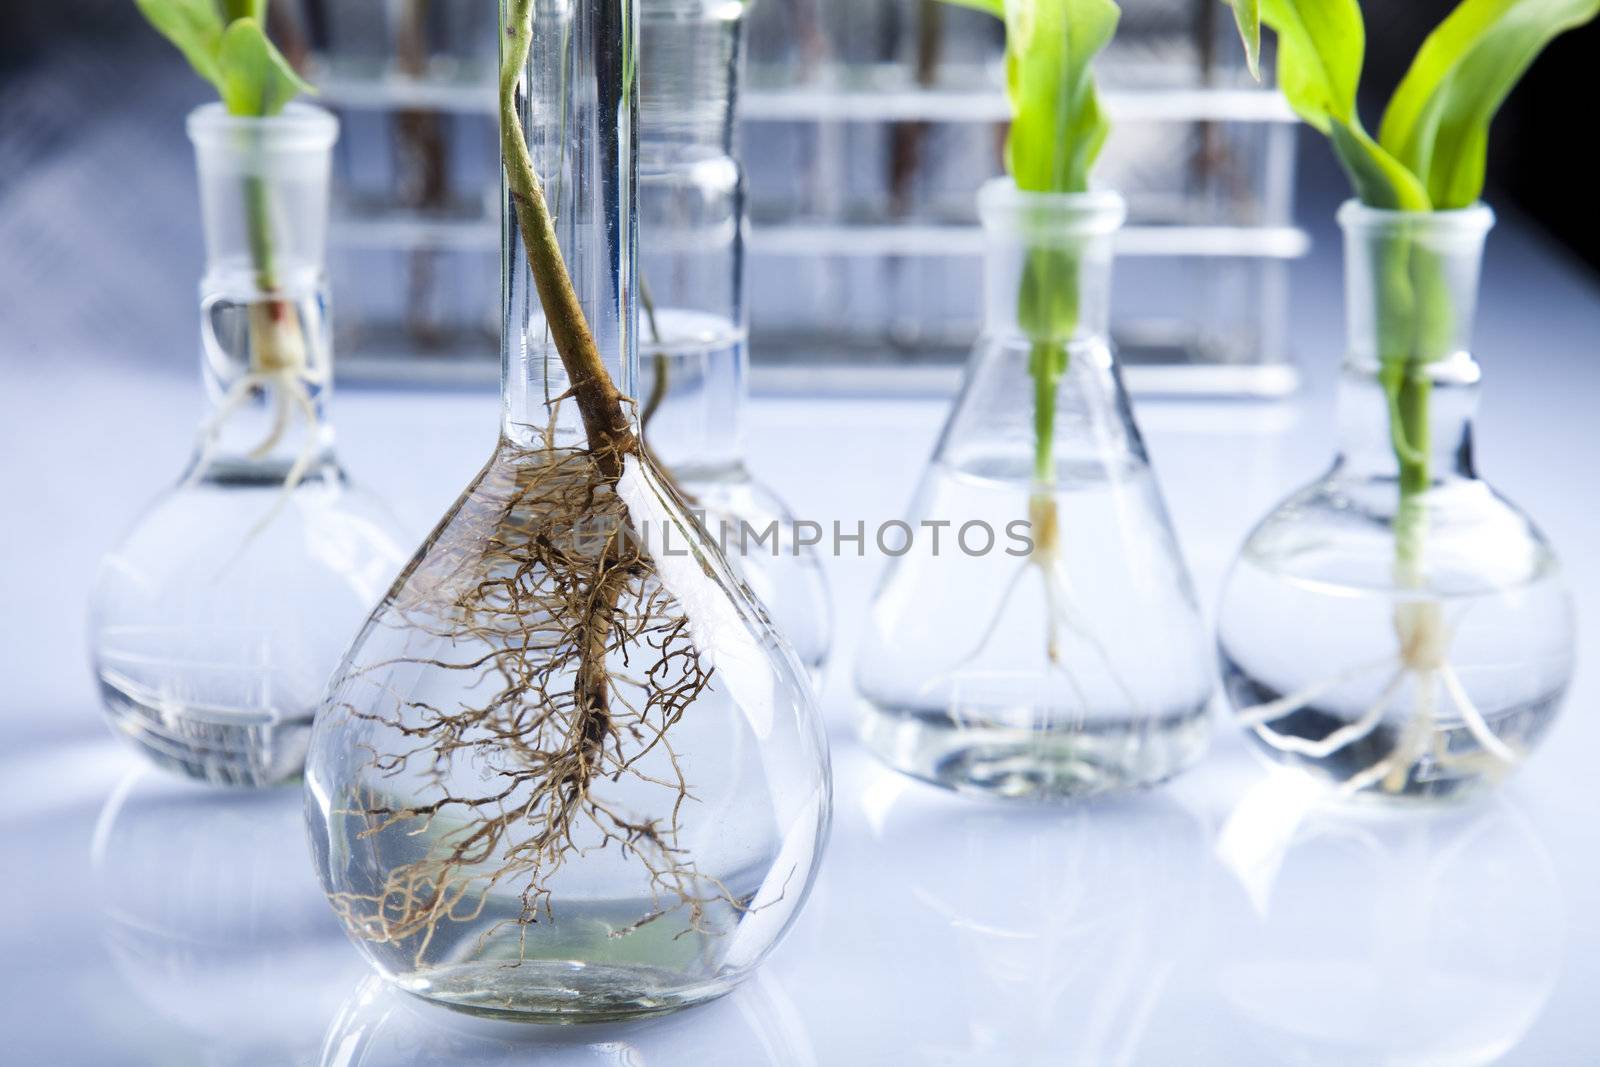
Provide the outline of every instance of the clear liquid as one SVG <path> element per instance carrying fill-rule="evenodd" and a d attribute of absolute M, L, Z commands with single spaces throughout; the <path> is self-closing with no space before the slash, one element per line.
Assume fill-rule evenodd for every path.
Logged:
<path fill-rule="evenodd" d="M 640 395 L 646 439 L 660 461 L 680 477 L 706 479 L 737 472 L 742 462 L 739 422 L 743 407 L 746 333 L 723 317 L 665 307 L 656 312 L 652 327 L 642 327 Z"/>
<path fill-rule="evenodd" d="M 324 886 L 360 947 L 389 978 L 420 996 L 470 1012 L 563 1020 L 610 1018 L 664 1010 L 723 992 L 759 961 L 803 901 L 827 812 L 825 756 L 816 739 L 809 692 L 717 571 L 688 554 L 651 556 L 598 623 L 575 591 L 594 580 L 602 549 L 578 540 L 552 550 L 549 530 L 576 520 L 682 526 L 674 504 L 644 472 L 625 476 L 614 499 L 590 490 L 600 476 L 572 454 L 504 445 L 430 539 L 357 638 L 316 719 L 307 770 L 311 839 Z M 590 667 L 606 672 L 605 701 L 580 715 L 587 690 Z M 582 640 L 595 624 L 609 627 L 603 661 Z"/>
<path fill-rule="evenodd" d="M 304 765 L 316 700 L 292 698 L 286 705 L 273 700 L 271 672 L 223 663 L 156 662 L 125 650 L 129 647 L 165 645 L 184 635 L 155 631 L 142 634 L 123 634 L 124 647 L 108 646 L 99 653 L 98 674 L 102 699 L 113 726 L 140 747 L 156 764 L 188 776 L 221 785 L 261 786 L 295 779 Z M 199 685 L 214 699 L 200 699 Z"/>
<path fill-rule="evenodd" d="M 828 656 L 831 642 L 831 605 L 819 561 L 812 551 L 796 552 L 793 519 L 784 503 L 745 467 L 739 423 L 744 402 L 745 332 L 720 316 L 663 307 L 655 315 L 660 341 L 653 344 L 647 328 L 641 367 L 643 404 L 650 417 L 645 427 L 645 439 L 725 555 L 736 574 L 747 584 L 809 671 L 818 671 Z M 754 543 L 776 522 L 778 552 L 773 552 L 770 541 Z M 652 409 L 650 397 L 661 397 Z"/>
<path fill-rule="evenodd" d="M 1112 467 L 1096 461 L 1063 464 L 1053 497 L 1060 528 L 1055 556 L 1029 553 L 1009 532 L 1029 515 L 1032 490 L 1026 471 L 1009 462 L 978 460 L 961 469 L 940 462 L 928 474 L 912 523 L 949 521 L 937 543 L 923 533 L 896 563 L 874 604 L 872 636 L 858 668 L 858 686 L 866 702 L 861 729 L 864 740 L 895 767 L 951 789 L 1031 799 L 1073 797 L 1157 784 L 1197 760 L 1209 736 L 1207 711 L 1212 685 L 1198 618 L 1148 467 L 1130 458 Z M 980 553 L 990 529 L 996 533 L 995 548 Z"/>
<path fill-rule="evenodd" d="M 1571 671 L 1571 604 L 1554 566 L 1543 567 L 1526 583 L 1441 596 L 1307 577 L 1246 553 L 1228 581 L 1219 625 L 1219 652 L 1225 690 L 1240 717 L 1278 712 L 1265 722 L 1246 721 L 1247 735 L 1268 758 L 1302 767 L 1360 794 L 1444 798 L 1502 779 L 1539 742 L 1556 714 Z M 1402 633 L 1438 637 L 1443 659 L 1403 657 Z"/>
<path fill-rule="evenodd" d="M 220 785 L 261 786 L 298 778 L 307 752 L 311 722 L 327 678 L 371 603 L 376 600 L 403 559 L 386 514 L 365 495 L 346 486 L 341 472 L 331 464 L 314 469 L 286 499 L 282 465 L 271 459 L 256 465 L 226 458 L 209 467 L 204 476 L 161 497 L 104 562 L 93 599 L 91 655 L 106 711 L 113 725 L 162 767 Z"/>
<path fill-rule="evenodd" d="M 723 966 L 731 935 L 744 916 L 728 899 L 711 902 L 697 924 L 688 923 L 681 912 L 639 926 L 640 920 L 658 910 L 660 901 L 649 899 L 571 900 L 520 947 L 515 938 L 485 936 L 498 927 L 517 923 L 523 909 L 516 893 L 494 899 L 478 921 L 441 927 L 439 936 L 449 938 L 449 947 L 441 946 L 442 962 L 397 977 L 399 988 L 472 1014 L 551 1022 L 622 1019 L 669 1011 L 712 998 L 732 989 L 744 971 Z"/>

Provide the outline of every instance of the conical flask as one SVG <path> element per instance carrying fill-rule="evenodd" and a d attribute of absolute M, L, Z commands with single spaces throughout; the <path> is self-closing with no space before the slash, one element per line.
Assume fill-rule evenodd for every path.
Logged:
<path fill-rule="evenodd" d="M 1239 724 L 1266 758 L 1321 777 L 1345 795 L 1396 800 L 1461 796 L 1495 783 L 1516 768 L 1548 731 L 1572 677 L 1575 638 L 1572 600 L 1556 554 L 1534 523 L 1477 474 L 1472 428 L 1481 371 L 1470 351 L 1482 253 L 1494 217 L 1486 206 L 1427 213 L 1383 211 L 1352 202 L 1343 207 L 1349 345 L 1339 390 L 1340 451 L 1328 473 L 1289 496 L 1253 529 L 1230 572 L 1220 605 L 1218 642 L 1224 685 Z"/>
<path fill-rule="evenodd" d="M 802 666 L 652 465 L 637 437 L 634 144 L 636 7 L 624 0 L 586 0 L 561 6 L 509 0 L 503 4 L 502 142 L 507 164 L 503 421 L 497 450 L 414 558 L 357 638 L 317 720 L 307 774 L 308 822 L 325 889 L 361 950 L 400 988 L 464 1011 L 537 1020 L 594 1020 L 668 1011 L 726 993 L 758 965 L 805 901 L 827 832 L 831 799 L 826 740 Z"/>
<path fill-rule="evenodd" d="M 332 369 L 325 259 L 331 153 L 339 128 L 326 111 L 299 104 L 272 118 L 237 118 L 215 104 L 197 109 L 188 122 L 197 153 L 208 262 L 201 292 L 202 371 L 210 406 L 190 467 L 179 483 L 152 504 L 102 564 L 91 602 L 90 640 L 94 667 L 111 723 L 158 764 L 195 778 L 230 785 L 266 785 L 298 777 L 302 769 L 314 711 L 351 635 L 403 563 L 402 540 L 386 507 L 350 481 L 334 454 L 329 408 Z"/>
<path fill-rule="evenodd" d="M 917 492 L 876 597 L 857 668 L 862 738 L 889 764 L 911 775 L 961 791 L 1040 800 L 1074 797 L 1161 782 L 1197 760 L 1207 743 L 1212 671 L 1193 591 L 1106 338 L 1113 237 L 1126 211 L 1116 195 L 1022 193 L 1006 178 L 986 185 L 978 198 L 987 241 L 986 322 L 958 398 Z"/>
<path fill-rule="evenodd" d="M 745 180 L 733 144 L 744 27 L 743 4 L 712 0 L 643 0 L 640 145 L 641 419 L 646 443 L 707 529 L 716 535 L 737 575 L 748 584 L 810 670 L 818 671 L 828 655 L 833 630 L 829 592 L 819 558 L 798 535 L 789 507 L 746 463 L 744 428 L 748 401 L 749 337 L 745 296 Z"/>

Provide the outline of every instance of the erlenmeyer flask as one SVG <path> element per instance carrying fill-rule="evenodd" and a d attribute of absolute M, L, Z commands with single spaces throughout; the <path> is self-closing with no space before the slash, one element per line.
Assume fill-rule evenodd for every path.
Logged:
<path fill-rule="evenodd" d="M 745 187 L 742 167 L 732 153 L 743 27 L 744 4 L 707 0 L 643 0 L 640 162 L 642 421 L 645 439 L 690 506 L 728 554 L 729 563 L 754 592 L 807 667 L 816 671 L 826 659 L 831 641 L 831 608 L 825 578 L 816 554 L 797 536 L 790 509 L 746 467 L 743 426 L 748 397 L 748 333 L 744 294 Z"/>
<path fill-rule="evenodd" d="M 306 780 L 315 856 L 330 899 L 370 961 L 403 989 L 467 1012 L 546 1020 L 593 1020 L 668 1011 L 725 993 L 751 972 L 784 932 L 806 898 L 826 834 L 831 800 L 826 742 L 802 666 L 716 550 L 684 512 L 637 440 L 633 164 L 635 10 L 627 0 L 585 0 L 560 6 L 505 0 L 502 135 L 507 162 L 504 415 L 498 449 L 403 573 L 356 641 L 317 721 Z"/>
<path fill-rule="evenodd" d="M 1555 553 L 1532 521 L 1476 474 L 1471 428 L 1481 371 L 1469 351 L 1482 253 L 1494 217 L 1487 207 L 1427 213 L 1382 211 L 1351 202 L 1339 214 L 1345 233 L 1349 347 L 1339 391 L 1340 453 L 1326 475 L 1289 496 L 1254 528 L 1229 575 L 1220 607 L 1218 643 L 1225 687 L 1240 724 L 1263 755 L 1332 782 L 1346 795 L 1391 799 L 1461 795 L 1493 783 L 1515 768 L 1548 731 L 1572 676 L 1575 638 L 1571 598 Z"/>
<path fill-rule="evenodd" d="M 351 483 L 335 457 L 328 413 L 332 367 L 324 265 L 331 149 L 339 131 L 335 118 L 320 109 L 295 104 L 276 118 L 239 118 L 211 104 L 192 114 L 188 128 L 197 150 L 208 257 L 201 307 L 204 378 L 212 408 L 186 476 L 151 506 L 102 564 L 91 606 L 91 654 L 112 723 L 159 764 L 196 778 L 232 785 L 264 785 L 294 778 L 302 771 L 312 715 L 351 635 L 405 559 L 388 510 Z"/>
<path fill-rule="evenodd" d="M 963 386 L 920 486 L 874 603 L 857 670 L 864 740 L 893 767 L 956 790 L 1032 799 L 1071 797 L 1160 782 L 1197 760 L 1207 743 L 1212 674 L 1193 591 L 1106 338 L 1112 239 L 1126 212 L 1115 194 L 1029 194 L 1000 178 L 979 194 L 987 242 L 986 321 Z"/>

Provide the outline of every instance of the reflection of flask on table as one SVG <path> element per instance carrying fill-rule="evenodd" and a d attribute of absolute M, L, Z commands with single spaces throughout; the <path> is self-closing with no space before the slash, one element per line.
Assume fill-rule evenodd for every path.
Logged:
<path fill-rule="evenodd" d="M 1566 921 L 1562 892 L 1548 853 L 1528 820 L 1503 800 L 1488 807 L 1435 812 L 1426 820 L 1373 816 L 1347 810 L 1312 816 L 1287 846 L 1269 883 L 1258 888 L 1256 908 L 1215 917 L 1216 983 L 1236 1022 L 1271 1062 L 1337 1067 L 1357 1063 L 1434 1063 L 1473 1067 L 1497 1062 L 1515 1047 L 1541 1013 L 1560 972 Z"/>
<path fill-rule="evenodd" d="M 830 865 L 829 899 L 873 892 L 869 872 L 889 870 L 907 887 L 891 928 L 859 932 L 861 939 L 898 962 L 887 971 L 920 974 L 915 998 L 887 998 L 885 1023 L 877 1030 L 915 1042 L 892 1057 L 883 1049 L 865 1050 L 860 1062 L 955 1063 L 999 1067 L 1028 1063 L 1088 1067 L 1114 1063 L 1183 1062 L 1156 1043 L 1165 1039 L 1164 1013 L 1186 1011 L 1179 974 L 1197 957 L 1209 919 L 1206 830 L 1198 819 L 1164 794 L 1153 793 L 1084 810 L 996 810 L 940 796 L 885 773 L 862 792 L 872 832 L 854 882 L 842 865 Z M 848 924 L 848 905 L 831 919 Z"/>
<path fill-rule="evenodd" d="M 120 783 L 102 810 L 92 844 L 92 871 L 110 954 L 129 996 L 203 1044 L 214 1063 L 252 1065 L 300 1061 L 312 1051 L 340 996 L 363 970 L 341 929 L 329 914 L 306 858 L 302 799 L 298 789 L 220 793 L 139 769 Z"/>
<path fill-rule="evenodd" d="M 729 996 L 692 1013 L 620 1024 L 532 1028 L 523 1024 L 475 1018 L 438 1009 L 398 993 L 377 978 L 368 979 L 353 992 L 325 1038 L 320 1067 L 465 1067 L 537 1063 L 538 1067 L 610 1067 L 621 1064 L 692 1064 L 696 1067 L 817 1067 L 809 1036 L 783 990 L 769 974 L 764 973 Z"/>

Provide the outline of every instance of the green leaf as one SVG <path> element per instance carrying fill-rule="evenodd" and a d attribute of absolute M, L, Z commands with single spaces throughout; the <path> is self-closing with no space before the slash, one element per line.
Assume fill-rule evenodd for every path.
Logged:
<path fill-rule="evenodd" d="M 1278 83 L 1292 107 L 1305 121 L 1328 136 L 1359 197 L 1364 203 L 1381 208 L 1424 211 L 1431 207 L 1423 183 L 1365 132 L 1356 109 L 1356 94 L 1364 59 L 1365 37 L 1361 12 L 1357 0 L 1262 0 L 1261 19 L 1278 34 Z"/>
<path fill-rule="evenodd" d="M 1248 68 L 1253 78 L 1260 82 L 1260 51 L 1261 29 L 1260 0 L 1223 0 L 1232 8 L 1239 33 L 1245 49 Z"/>
<path fill-rule="evenodd" d="M 1427 211 L 1433 208 L 1425 188 L 1415 175 L 1370 137 L 1357 121 L 1350 123 L 1331 119 L 1328 133 L 1339 161 L 1350 178 L 1358 199 L 1369 206 L 1388 210 Z"/>
<path fill-rule="evenodd" d="M 198 74 L 221 91 L 223 80 L 218 56 L 225 27 L 214 0 L 136 0 L 138 7 L 148 22 L 181 51 Z"/>
<path fill-rule="evenodd" d="M 224 18 L 229 24 L 240 19 L 251 18 L 264 25 L 270 0 L 220 0 Z"/>
<path fill-rule="evenodd" d="M 1553 38 L 1600 15 L 1600 0 L 1465 0 L 1428 36 L 1387 108 L 1380 129 L 1380 144 L 1422 180 L 1436 209 L 1467 207 L 1480 197 L 1485 175 L 1489 126 L 1499 108 L 1536 57 Z"/>
<path fill-rule="evenodd" d="M 1007 77 L 1013 120 L 1008 149 L 1009 167 L 1019 188 L 1030 191 L 1073 192 L 1087 190 L 1090 171 L 1109 133 L 1109 124 L 1101 108 L 1092 75 L 1092 60 L 1113 38 L 1121 11 L 1112 0 L 1006 0 L 1007 50 Z"/>
<path fill-rule="evenodd" d="M 1364 56 L 1364 26 L 1357 0 L 1263 0 L 1259 17 L 1278 34 L 1278 84 L 1293 109 L 1309 124 L 1327 134 L 1334 119 L 1352 126 L 1355 122 L 1355 99 Z"/>
<path fill-rule="evenodd" d="M 242 116 L 271 116 L 280 113 L 287 104 L 301 93 L 314 93 L 314 89 L 299 77 L 287 60 L 268 38 L 256 20 L 239 19 L 230 25 L 223 37 L 219 58 L 223 77 L 222 98 L 230 113 Z"/>

